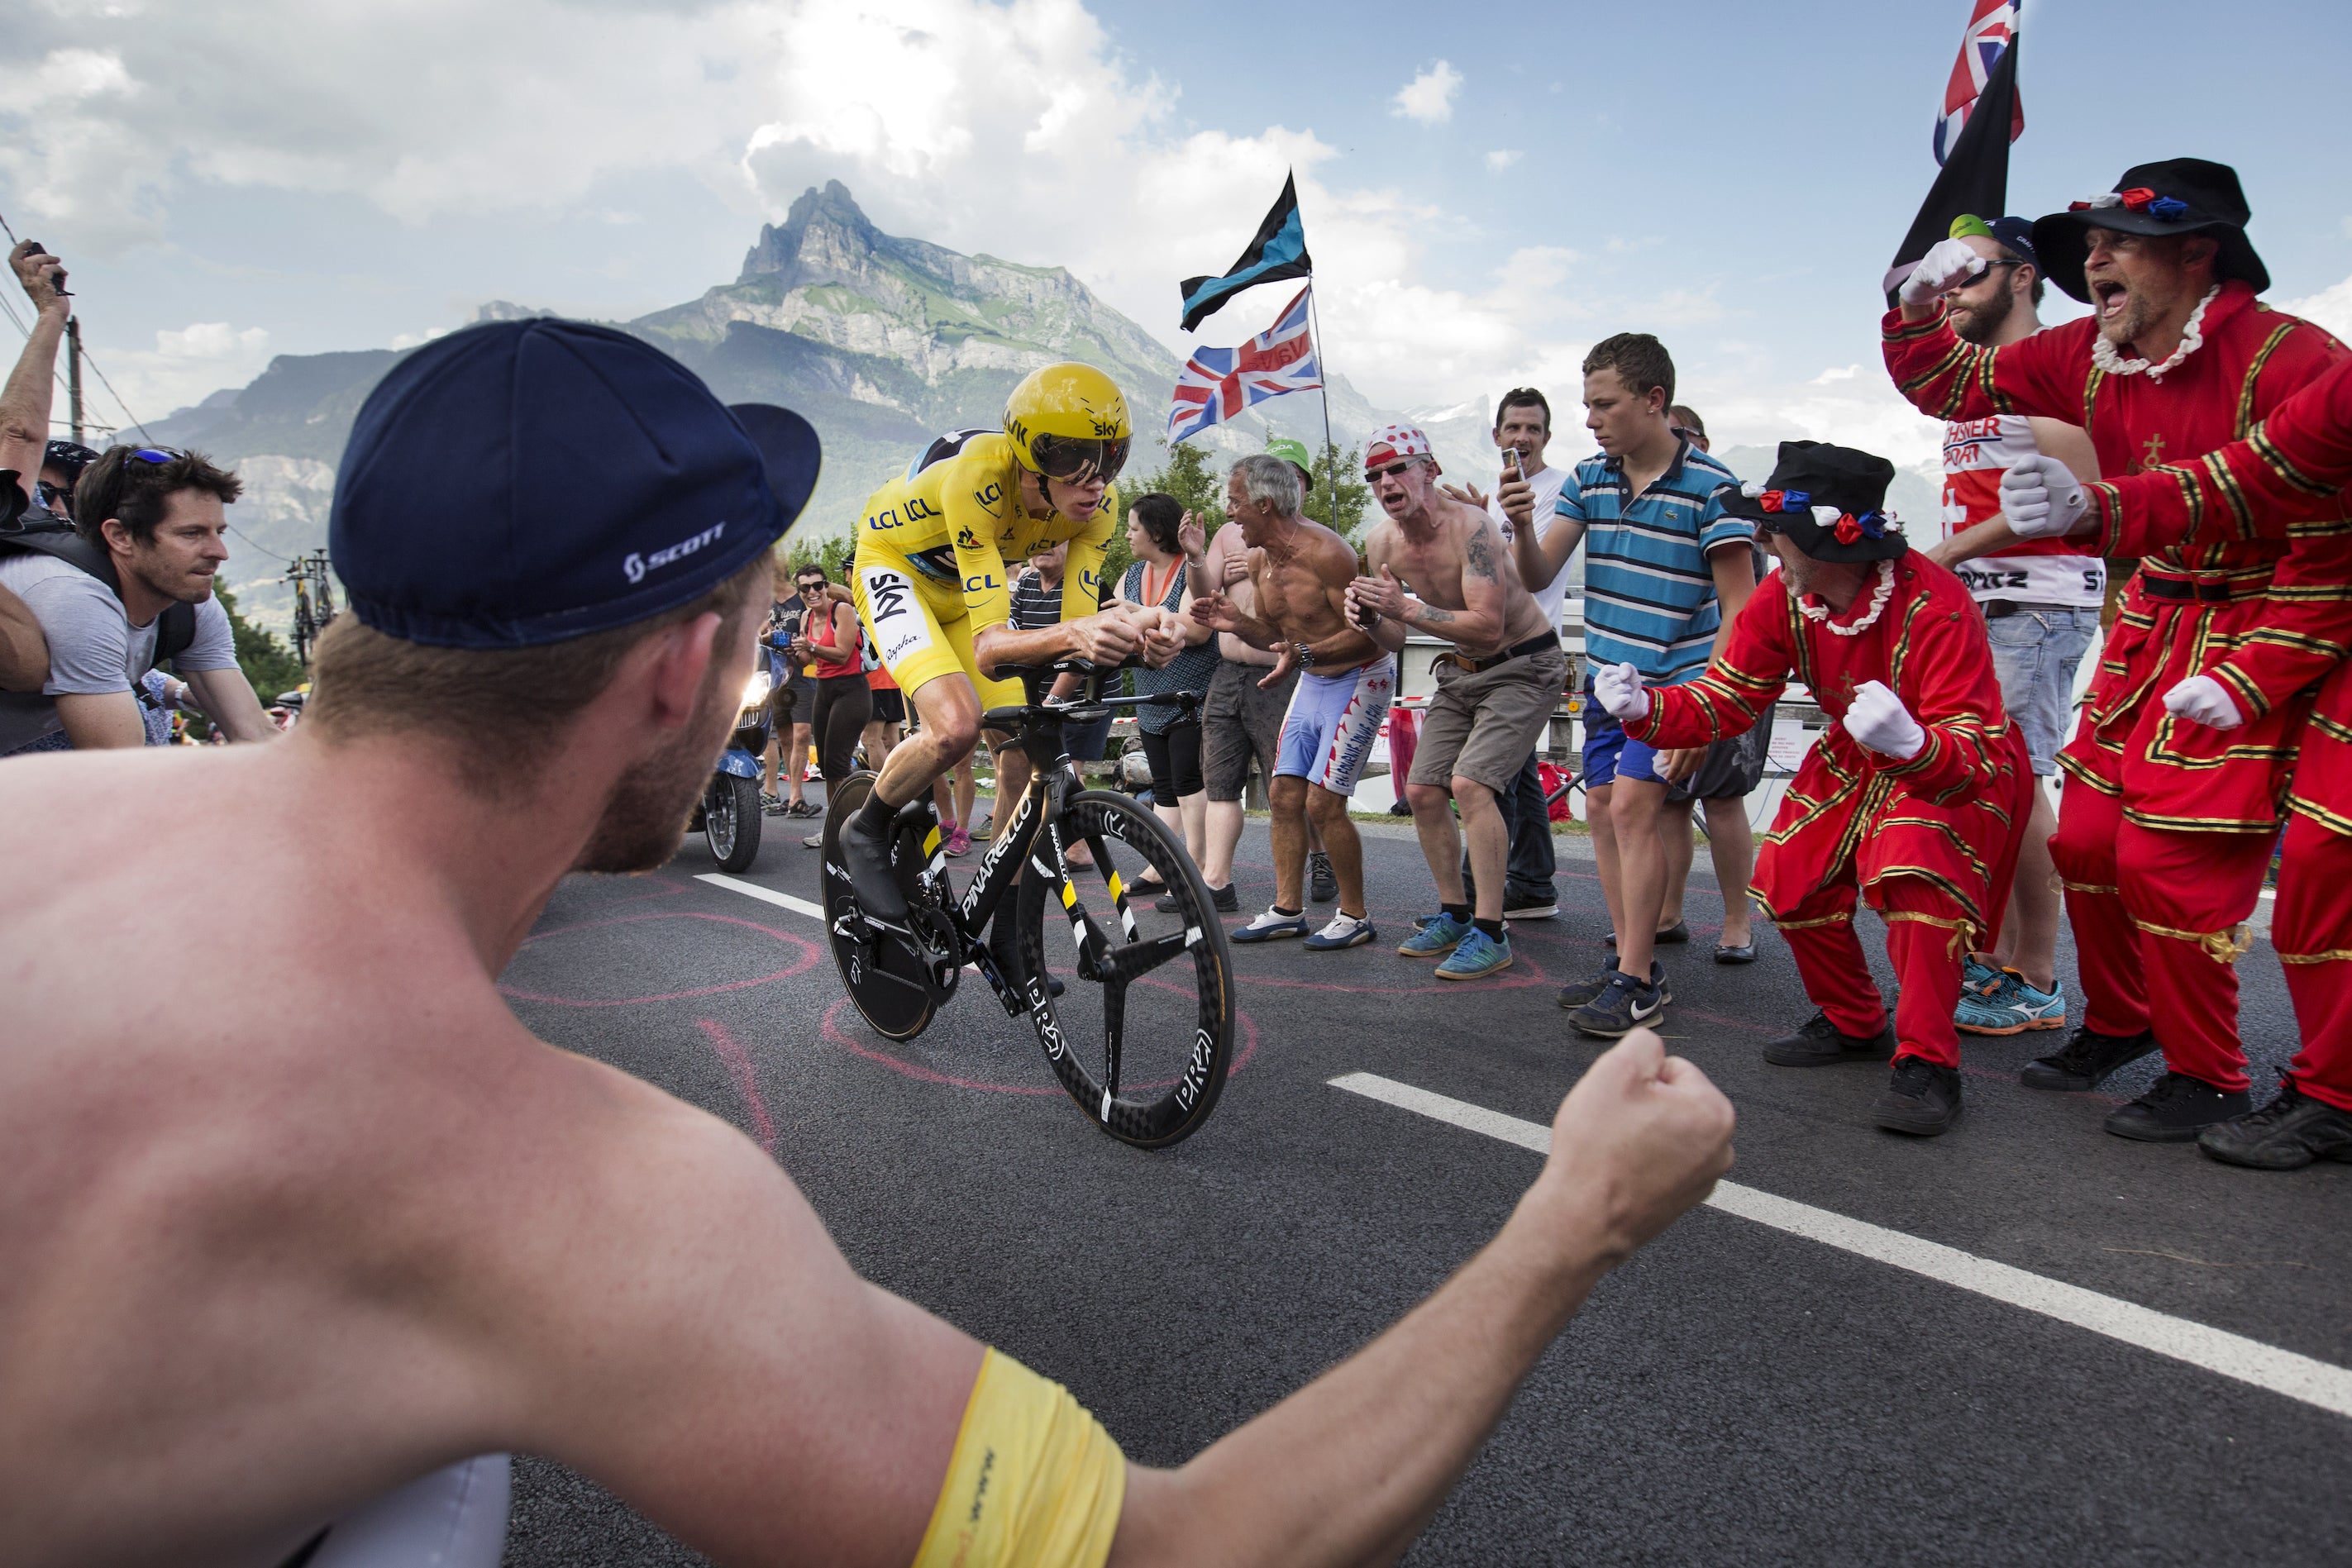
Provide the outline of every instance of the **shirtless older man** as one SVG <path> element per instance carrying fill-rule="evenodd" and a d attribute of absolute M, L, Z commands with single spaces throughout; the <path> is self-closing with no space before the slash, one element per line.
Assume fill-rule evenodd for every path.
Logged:
<path fill-rule="evenodd" d="M 1411 427 L 1389 426 L 1374 435 L 1365 453 L 1368 477 L 1387 515 L 1367 540 L 1367 561 L 1374 575 L 1350 585 L 1350 603 L 1383 647 L 1401 652 L 1409 631 L 1420 631 L 1458 644 L 1435 664 L 1437 690 L 1429 706 L 1405 791 L 1442 905 L 1397 950 L 1410 956 L 1442 958 L 1435 972 L 1444 980 L 1470 980 L 1497 972 L 1513 962 L 1503 917 L 1510 834 L 1496 799 L 1511 788 L 1563 695 L 1568 662 L 1556 634 L 1508 559 L 1509 549 L 1486 509 L 1444 494 L 1437 483 L 1440 468 L 1423 433 Z M 1476 891 L 1475 912 L 1460 868 L 1465 835 Z"/>
<path fill-rule="evenodd" d="M 496 980 L 567 872 L 641 870 L 667 860 L 733 718 L 775 540 L 814 485 L 814 434 L 782 410 L 725 411 L 675 361 L 616 331 L 541 319 L 472 328 L 419 350 L 370 395 L 341 467 L 331 540 L 353 607 L 320 643 L 310 714 L 277 746 L 64 754 L 1 768 L 0 1050 L 0 1564 L 163 1563 L 254 1568 L 339 1561 L 364 1535 L 377 1563 L 495 1563 L 505 1536 L 503 1450 L 557 1456 L 719 1562 L 856 1565 L 1384 1563 L 1402 1552 L 1598 1278 L 1704 1195 L 1729 1163 L 1730 1104 L 1649 1036 L 1604 1057 L 1563 1102 L 1548 1164 L 1494 1242 L 1429 1301 L 1352 1360 L 1172 1472 L 1136 1468 L 1066 1392 L 853 1273 L 791 1182 L 749 1138 L 632 1077 L 532 1039 L 498 995 Z M 50 829 L 78 800 L 169 797 L 206 880 L 168 879 Z M 172 948 L 177 986 L 121 985 L 123 952 Z"/>
<path fill-rule="evenodd" d="M 1236 463 L 1228 476 L 1227 515 L 1248 547 L 1248 580 L 1256 608 L 1249 612 L 1222 589 L 1196 598 L 1192 613 L 1201 623 L 1278 655 L 1275 666 L 1258 684 L 1270 690 L 1296 674 L 1297 680 L 1281 727 L 1277 758 L 1269 788 L 1276 887 L 1273 906 L 1230 934 L 1244 944 L 1301 936 L 1313 950 L 1347 949 L 1376 939 L 1363 895 L 1361 843 L 1346 810 L 1394 694 L 1395 661 L 1346 617 L 1346 591 L 1357 574 L 1355 550 L 1339 533 L 1301 515 L 1304 495 L 1296 468 L 1270 454 L 1255 454 Z M 1310 821 L 1321 838 L 1339 886 L 1338 914 L 1311 935 L 1302 899 Z"/>

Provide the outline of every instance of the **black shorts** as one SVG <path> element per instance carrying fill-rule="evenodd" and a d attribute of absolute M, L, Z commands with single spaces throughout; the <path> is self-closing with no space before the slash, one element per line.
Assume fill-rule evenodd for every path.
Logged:
<path fill-rule="evenodd" d="M 874 688 L 872 692 L 872 719 L 876 721 L 904 725 L 906 711 L 903 692 L 897 688 Z"/>
<path fill-rule="evenodd" d="M 1667 800 L 1676 802 L 1696 800 L 1744 799 L 1759 785 L 1768 761 L 1774 707 L 1767 706 L 1751 728 L 1740 735 L 1711 743 L 1698 769 L 1688 778 L 1669 787 Z"/>

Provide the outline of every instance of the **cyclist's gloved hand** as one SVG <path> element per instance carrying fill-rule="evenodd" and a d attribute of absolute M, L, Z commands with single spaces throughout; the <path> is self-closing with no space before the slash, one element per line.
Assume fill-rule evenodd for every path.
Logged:
<path fill-rule="evenodd" d="M 1644 719 L 1650 713 L 1652 701 L 1637 668 L 1628 662 L 1600 670 L 1594 676 L 1594 695 L 1603 707 L 1622 723 Z"/>

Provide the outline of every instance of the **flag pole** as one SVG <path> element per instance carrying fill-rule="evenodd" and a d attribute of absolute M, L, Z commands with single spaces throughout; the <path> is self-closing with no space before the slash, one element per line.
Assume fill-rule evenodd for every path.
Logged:
<path fill-rule="evenodd" d="M 1329 526 L 1338 533 L 1337 499 L 1336 446 L 1332 434 L 1329 403 L 1329 370 L 1327 354 L 1328 347 L 1319 326 L 1319 314 L 1313 293 L 1310 275 L 1308 296 L 1311 327 L 1316 342 L 1319 368 L 1324 380 L 1318 389 L 1326 432 L 1327 457 L 1327 480 L 1329 489 Z"/>

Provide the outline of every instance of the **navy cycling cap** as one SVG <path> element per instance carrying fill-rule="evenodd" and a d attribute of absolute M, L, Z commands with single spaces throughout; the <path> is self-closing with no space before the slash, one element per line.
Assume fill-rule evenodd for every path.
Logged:
<path fill-rule="evenodd" d="M 617 329 L 542 318 L 482 325 L 439 338 L 399 363 L 365 400 L 342 457 L 331 516 L 330 553 L 353 611 L 367 626 L 406 642 L 474 649 L 532 647 L 625 626 L 691 601 L 737 572 L 784 534 L 811 496 L 821 462 L 818 436 L 800 415 L 770 405 L 723 406 L 698 378 L 667 354 Z"/>

